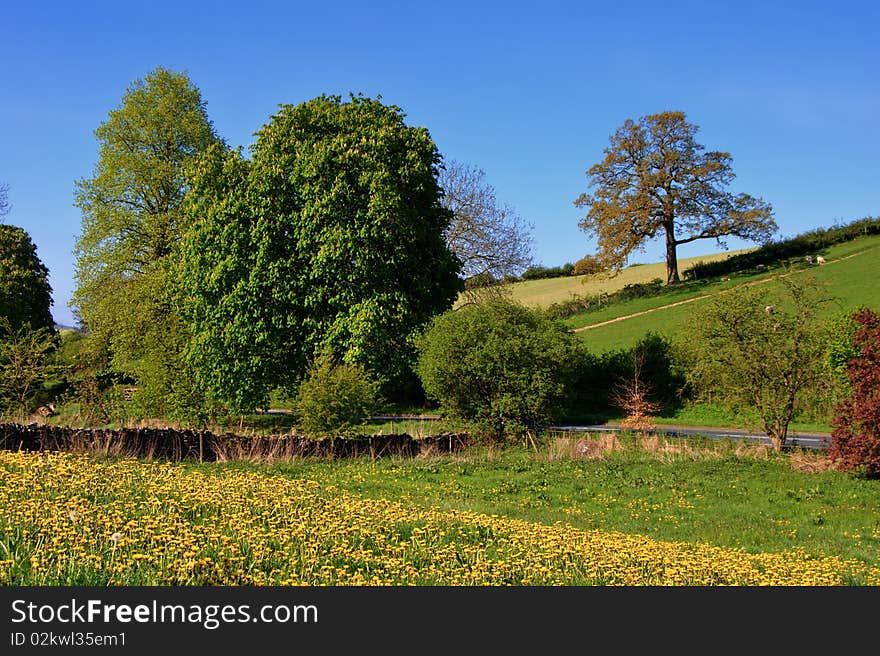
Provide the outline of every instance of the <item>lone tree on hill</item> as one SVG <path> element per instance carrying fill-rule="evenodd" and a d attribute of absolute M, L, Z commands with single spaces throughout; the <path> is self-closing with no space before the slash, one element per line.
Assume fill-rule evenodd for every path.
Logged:
<path fill-rule="evenodd" d="M 579 224 L 584 231 L 598 238 L 598 257 L 605 270 L 620 270 L 634 250 L 643 248 L 646 241 L 664 233 L 666 245 L 667 284 L 680 282 L 676 250 L 678 246 L 700 239 L 713 238 L 724 248 L 723 236 L 734 236 L 757 242 L 766 242 L 777 229 L 770 204 L 746 194 L 734 195 L 724 190 L 734 178 L 729 152 L 707 151 L 693 139 L 699 127 L 687 121 L 684 113 L 671 111 L 642 117 L 637 123 L 629 119 L 612 135 L 604 160 L 592 166 L 586 173 L 595 192 L 581 194 L 575 201 L 575 206 L 589 210 Z"/>

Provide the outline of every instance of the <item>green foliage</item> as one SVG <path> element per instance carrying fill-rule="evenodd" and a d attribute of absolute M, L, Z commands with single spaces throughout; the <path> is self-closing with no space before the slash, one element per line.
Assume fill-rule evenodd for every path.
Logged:
<path fill-rule="evenodd" d="M 643 116 L 638 122 L 628 119 L 612 136 L 602 161 L 589 168 L 587 175 L 595 192 L 581 194 L 575 201 L 575 206 L 587 209 L 587 215 L 578 223 L 585 232 L 595 235 L 598 241 L 598 258 L 602 269 L 620 270 L 633 252 L 644 247 L 646 241 L 660 235 L 664 235 L 666 247 L 667 283 L 679 283 L 677 246 L 701 239 L 713 238 L 720 242 L 727 235 L 755 241 L 766 241 L 776 229 L 771 206 L 762 200 L 743 193 L 735 195 L 725 190 L 734 177 L 729 152 L 702 152 L 705 148 L 694 140 L 698 126 L 687 122 L 684 112 L 667 112 Z"/>
<path fill-rule="evenodd" d="M 664 336 L 649 332 L 633 346 L 609 350 L 583 359 L 575 386 L 575 397 L 568 421 L 602 421 L 617 415 L 615 396 L 620 389 L 636 381 L 646 392 L 649 400 L 657 404 L 660 411 L 673 412 L 680 408 L 687 395 L 687 384 L 685 372 L 685 356 L 677 346 Z"/>
<path fill-rule="evenodd" d="M 35 329 L 45 328 L 53 330 L 54 322 L 50 310 L 52 303 L 50 286 L 48 282 L 48 270 L 37 255 L 36 248 L 27 232 L 22 228 L 10 225 L 0 224 L 0 317 L 7 319 L 12 329 L 17 330 L 26 324 Z"/>
<path fill-rule="evenodd" d="M 693 313 L 690 346 L 694 365 L 690 373 L 691 383 L 698 392 L 732 407 L 751 406 L 758 412 L 762 428 L 778 450 L 785 445 L 788 428 L 793 416 L 806 400 L 812 398 L 827 386 L 827 371 L 824 366 L 826 327 L 817 317 L 824 299 L 819 288 L 783 278 L 781 287 L 771 290 L 755 287 L 742 287 L 717 295 L 708 305 Z"/>
<path fill-rule="evenodd" d="M 857 328 L 851 341 L 858 353 L 847 361 L 846 370 L 850 382 L 851 394 L 836 408 L 833 422 L 832 443 L 828 456 L 838 462 L 844 470 L 863 472 L 869 478 L 880 478 L 880 391 L 880 315 L 869 309 L 862 309 L 851 316 Z"/>
<path fill-rule="evenodd" d="M 463 286 L 458 276 L 460 264 L 443 239 L 452 214 L 441 206 L 437 175 L 440 156 L 427 130 L 406 125 L 401 109 L 359 96 L 344 102 L 338 97 L 322 96 L 296 106 L 284 105 L 259 132 L 248 161 L 238 152 L 208 151 L 191 172 L 192 193 L 187 203 L 187 214 L 196 226 L 182 243 L 176 299 L 192 336 L 185 353 L 198 381 L 216 398 L 239 412 L 264 405 L 270 391 L 280 386 L 294 391 L 315 354 L 329 351 L 343 361 L 365 367 L 386 382 L 384 393 L 391 394 L 410 377 L 415 354 L 408 337 L 436 314 L 450 307 Z"/>
<path fill-rule="evenodd" d="M 183 172 L 198 154 L 218 141 L 199 91 L 186 75 L 158 67 L 143 79 L 135 81 L 127 90 L 120 104 L 94 132 L 100 144 L 99 157 L 91 177 L 77 181 L 76 204 L 82 212 L 82 229 L 75 248 L 77 285 L 72 302 L 91 339 L 99 343 L 94 350 L 107 349 L 112 370 L 134 378 L 144 391 L 145 413 L 164 416 L 188 404 L 180 398 L 176 386 L 191 380 L 183 371 L 178 355 L 186 338 L 169 294 L 174 249 L 189 225 L 180 208 L 187 191 Z"/>
<path fill-rule="evenodd" d="M 428 396 L 440 402 L 444 411 L 450 415 L 487 425 L 498 438 L 507 430 L 548 421 L 560 415 L 572 390 L 572 384 L 585 354 L 577 339 L 562 324 L 544 318 L 537 312 L 503 299 L 496 299 L 484 305 L 471 305 L 440 315 L 417 340 L 419 355 L 417 371 Z"/>
<path fill-rule="evenodd" d="M 575 264 L 568 262 L 563 265 L 554 267 L 547 267 L 540 265 L 534 265 L 527 268 L 521 275 L 521 280 L 534 280 L 561 277 L 574 275 Z"/>
<path fill-rule="evenodd" d="M 19 419 L 24 419 L 31 410 L 32 400 L 40 385 L 54 374 L 54 368 L 50 362 L 50 356 L 57 343 L 57 333 L 44 326 L 33 331 L 27 323 L 15 328 L 6 317 L 0 317 L 0 412 L 12 414 Z"/>
<path fill-rule="evenodd" d="M 351 432 L 353 428 L 366 422 L 377 409 L 379 396 L 379 384 L 363 367 L 338 361 L 330 354 L 322 354 L 313 362 L 307 378 L 300 383 L 294 406 L 298 426 L 308 435 L 319 438 L 343 436 Z"/>
<path fill-rule="evenodd" d="M 861 355 L 860 350 L 854 341 L 855 335 L 860 326 L 855 318 L 858 313 L 868 308 L 862 307 L 854 311 L 842 311 L 828 321 L 828 333 L 825 363 L 832 376 L 834 397 L 837 401 L 841 401 L 850 395 L 851 389 L 848 373 L 848 364 L 852 359 Z"/>
<path fill-rule="evenodd" d="M 628 284 L 620 289 L 610 293 L 601 293 L 589 295 L 580 295 L 572 294 L 568 300 L 551 304 L 545 311 L 549 317 L 561 319 L 582 313 L 591 312 L 608 307 L 613 304 L 639 298 L 647 298 L 659 296 L 668 290 L 660 278 L 655 278 L 649 282 Z"/>

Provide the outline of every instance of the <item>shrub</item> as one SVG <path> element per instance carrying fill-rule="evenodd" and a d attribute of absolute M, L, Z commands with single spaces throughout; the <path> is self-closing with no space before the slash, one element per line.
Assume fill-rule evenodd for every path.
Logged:
<path fill-rule="evenodd" d="M 351 432 L 352 428 L 367 421 L 378 406 L 379 383 L 363 367 L 338 361 L 331 355 L 323 354 L 314 361 L 305 380 L 299 384 L 293 410 L 298 416 L 298 425 L 307 435 L 317 438 L 343 436 Z"/>
<path fill-rule="evenodd" d="M 852 317 L 859 327 L 853 337 L 853 342 L 859 353 L 847 362 L 847 372 L 851 389 L 851 395 L 837 406 L 833 420 L 832 444 L 828 454 L 842 470 L 859 471 L 872 478 L 880 477 L 880 315 L 868 308 L 855 313 Z"/>
<path fill-rule="evenodd" d="M 496 299 L 484 305 L 471 305 L 439 315 L 417 341 L 418 355 L 417 372 L 428 396 L 438 401 L 445 413 L 484 425 L 494 437 L 501 438 L 506 432 L 556 419 L 564 409 L 583 353 L 579 340 L 562 324 L 546 318 L 536 311 L 504 299 Z"/>
<path fill-rule="evenodd" d="M 621 393 L 638 386 L 655 411 L 672 410 L 680 407 L 688 392 L 685 374 L 685 352 L 664 336 L 649 331 L 637 344 L 629 348 L 607 351 L 595 357 L 583 367 L 581 378 L 577 384 L 577 404 L 580 415 L 571 419 L 596 421 L 615 415 L 622 409 L 628 413 L 634 408 L 621 407 Z M 642 410 L 648 410 L 647 406 L 641 406 Z"/>
<path fill-rule="evenodd" d="M 789 424 L 797 412 L 823 393 L 828 384 L 824 359 L 827 341 L 827 328 L 816 318 L 825 300 L 817 287 L 803 285 L 791 279 L 781 278 L 781 293 L 753 287 L 740 287 L 716 296 L 693 315 L 693 330 L 687 342 L 694 363 L 688 374 L 694 389 L 710 394 L 732 409 L 749 408 L 757 412 L 762 428 L 777 451 L 785 446 Z"/>
<path fill-rule="evenodd" d="M 33 407 L 35 395 L 46 380 L 54 375 L 54 368 L 49 362 L 50 357 L 57 344 L 57 334 L 48 328 L 42 327 L 32 330 L 30 324 L 26 322 L 15 328 L 7 317 L 0 316 L 0 414 L 9 413 L 23 420 Z"/>
<path fill-rule="evenodd" d="M 561 266 L 551 267 L 546 267 L 538 265 L 529 267 L 522 273 L 521 278 L 524 280 L 534 280 L 561 277 L 573 275 L 575 264 L 568 262 Z"/>
<path fill-rule="evenodd" d="M 575 263 L 571 275 L 579 276 L 582 275 L 593 275 L 601 272 L 602 268 L 597 257 L 590 255 L 586 255 Z"/>

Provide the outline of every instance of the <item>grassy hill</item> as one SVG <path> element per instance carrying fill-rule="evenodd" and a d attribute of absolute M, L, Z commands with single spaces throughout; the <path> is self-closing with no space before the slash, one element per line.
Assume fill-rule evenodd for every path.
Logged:
<path fill-rule="evenodd" d="M 880 289 L 876 283 L 880 278 L 880 236 L 868 236 L 827 248 L 825 254 L 828 264 L 822 266 L 799 263 L 789 268 L 782 262 L 778 267 L 757 273 L 745 273 L 730 276 L 730 280 L 684 286 L 655 297 L 635 299 L 610 306 L 604 310 L 576 315 L 565 321 L 597 350 L 602 351 L 631 346 L 650 331 L 666 336 L 672 340 L 686 338 L 689 320 L 696 308 L 710 297 L 742 284 L 766 284 L 770 290 L 779 285 L 778 277 L 786 273 L 817 281 L 834 301 L 822 310 L 828 318 L 841 312 L 853 310 L 860 306 L 880 307 Z"/>
<path fill-rule="evenodd" d="M 666 279 L 666 262 L 631 265 L 612 278 L 602 274 L 563 277 L 524 281 L 511 284 L 509 288 L 511 299 L 528 306 L 545 308 L 554 303 L 566 301 L 573 295 L 581 296 L 602 293 L 611 293 L 631 284 L 652 282 L 655 278 Z M 745 252 L 752 249 L 744 249 L 689 258 L 684 258 L 679 261 L 679 271 L 682 272 L 697 262 L 710 262 L 726 259 L 736 254 Z"/>

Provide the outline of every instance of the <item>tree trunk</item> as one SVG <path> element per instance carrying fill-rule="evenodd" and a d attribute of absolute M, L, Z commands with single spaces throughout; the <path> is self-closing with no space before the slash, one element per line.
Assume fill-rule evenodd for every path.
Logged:
<path fill-rule="evenodd" d="M 666 239 L 666 253 L 667 275 L 667 285 L 681 282 L 680 281 L 678 270 L 676 249 L 677 245 L 675 238 L 674 227 L 674 222 L 671 220 L 664 224 Z"/>

